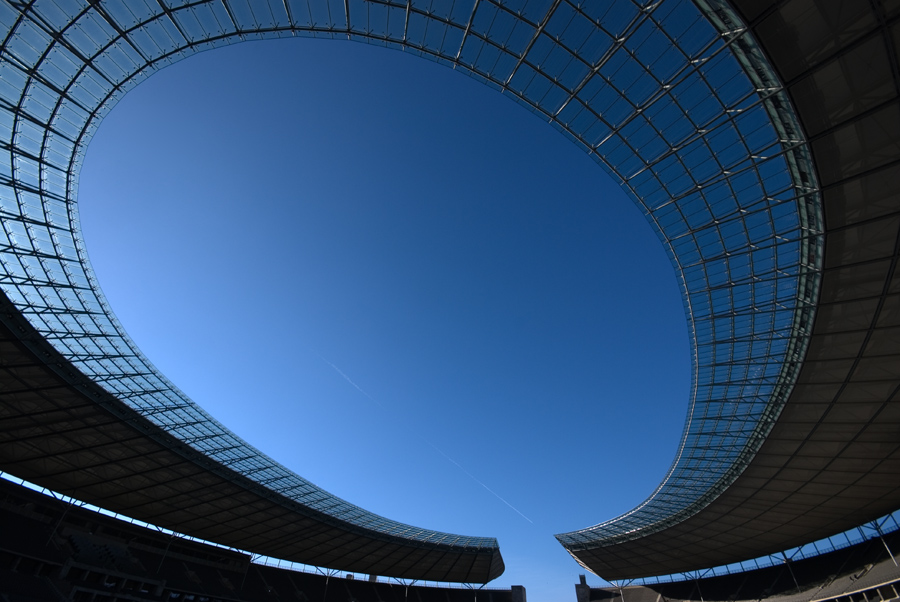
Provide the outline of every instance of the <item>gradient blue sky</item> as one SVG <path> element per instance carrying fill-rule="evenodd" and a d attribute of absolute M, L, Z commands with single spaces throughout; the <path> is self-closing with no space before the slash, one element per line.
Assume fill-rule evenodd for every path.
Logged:
<path fill-rule="evenodd" d="M 673 270 L 659 242 L 639 211 L 586 153 L 511 99 L 453 70 L 397 51 L 343 41 L 293 39 L 240 44 L 196 55 L 156 74 L 125 96 L 104 121 L 88 148 L 80 182 L 80 216 L 91 261 L 114 311 L 148 357 L 181 389 L 247 441 L 321 487 L 373 512 L 421 527 L 498 538 L 508 570 L 493 586 L 525 585 L 531 602 L 574 600 L 574 586 L 583 570 L 552 537 L 554 533 L 586 527 L 631 509 L 653 490 L 674 458 L 687 407 L 691 368 L 684 314 Z"/>

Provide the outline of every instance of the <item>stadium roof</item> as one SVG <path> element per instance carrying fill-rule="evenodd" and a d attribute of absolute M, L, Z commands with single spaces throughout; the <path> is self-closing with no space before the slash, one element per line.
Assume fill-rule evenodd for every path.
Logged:
<path fill-rule="evenodd" d="M 283 495 L 216 462 L 138 414 L 78 372 L 54 350 L 4 301 L 0 321 L 0 379 L 4 388 L 0 435 L 2 466 L 19 477 L 105 508 L 186 534 L 260 554 L 362 573 L 408 576 L 428 580 L 477 582 L 503 573 L 503 564 L 495 540 L 454 537 L 410 527 L 407 534 L 395 534 L 373 528 L 364 529 L 339 516 Z"/>
<path fill-rule="evenodd" d="M 248 39 L 302 35 L 357 39 L 427 55 L 510 94 L 585 148 L 630 192 L 662 239 L 682 285 L 694 359 L 692 397 L 681 449 L 666 479 L 646 502 L 621 518 L 558 537 L 581 563 L 609 579 L 687 570 L 768 553 L 851 527 L 900 506 L 896 395 L 900 378 L 897 258 L 898 83 L 896 9 L 805 0 L 775 3 L 698 1 L 579 3 L 557 0 L 527 2 L 351 0 L 328 2 L 217 0 L 190 2 L 111 1 L 102 3 L 50 1 L 0 5 L 0 146 L 0 219 L 6 239 L 0 250 L 5 362 L 1 469 L 86 501 L 192 535 L 283 558 L 349 570 L 420 579 L 485 582 L 503 572 L 496 541 L 413 528 L 373 515 L 318 489 L 228 432 L 163 377 L 139 351 L 114 318 L 88 266 L 74 206 L 82 154 L 99 122 L 122 95 L 156 70 L 199 50 Z M 197 481 L 209 480 L 215 524 L 197 514 Z"/>
<path fill-rule="evenodd" d="M 775 68 L 806 131 L 824 205 L 825 251 L 817 313 L 797 383 L 766 438 L 742 472 L 697 513 L 623 532 L 620 525 L 630 520 L 629 515 L 578 533 L 559 537 L 582 563 L 605 577 L 615 579 L 681 572 L 750 558 L 791 548 L 856 526 L 900 508 L 900 399 L 900 280 L 897 276 L 900 218 L 897 181 L 900 158 L 900 116 L 896 8 L 890 16 L 887 10 L 870 4 L 799 1 L 777 3 L 735 2 L 741 17 Z"/>

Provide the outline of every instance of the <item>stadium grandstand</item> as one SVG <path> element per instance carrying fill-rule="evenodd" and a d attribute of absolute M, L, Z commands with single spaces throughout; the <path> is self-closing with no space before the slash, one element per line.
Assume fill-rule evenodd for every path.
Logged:
<path fill-rule="evenodd" d="M 126 522 L 0 479 L 2 513 L 0 517 L 0 599 L 8 602 L 119 600 L 225 601 L 286 600 L 303 601 L 342 600 L 397 602 L 525 602 L 524 587 L 513 587 L 508 589 L 431 587 L 398 581 L 391 583 L 373 576 L 363 579 L 334 570 L 317 573 L 303 572 L 252 562 L 249 554 L 197 542 Z"/>
<path fill-rule="evenodd" d="M 900 586 L 897 579 L 898 568 L 889 551 L 898 547 L 900 540 L 896 531 L 881 538 L 868 539 L 849 547 L 832 550 L 810 558 L 790 559 L 765 567 L 729 574 L 710 576 L 695 574 L 692 578 L 669 582 L 613 587 L 589 587 L 583 576 L 576 588 L 576 602 L 639 602 L 713 600 L 777 600 L 781 602 L 883 602 L 900 598 Z"/>
<path fill-rule="evenodd" d="M 188 399 L 145 358 L 116 321 L 87 262 L 75 206 L 82 155 L 103 117 L 126 92 L 160 69 L 193 53 L 247 40 L 299 36 L 351 39 L 418 54 L 472 76 L 525 105 L 586 151 L 629 193 L 663 242 L 682 289 L 694 363 L 690 407 L 679 451 L 663 482 L 644 503 L 621 517 L 556 537 L 582 566 L 622 587 L 598 590 L 576 585 L 579 602 L 617 597 L 661 600 L 818 599 L 876 600 L 897 598 L 896 536 L 886 532 L 854 546 L 771 567 L 705 577 L 703 570 L 789 550 L 878 520 L 900 509 L 900 137 L 900 3 L 887 0 L 615 0 L 589 3 L 571 0 L 25 0 L 0 2 L 0 266 L 0 471 L 71 499 L 240 552 L 166 536 L 3 482 L 0 595 L 8 600 L 316 600 L 388 600 L 402 596 L 376 577 L 484 585 L 505 570 L 496 539 L 439 533 L 382 518 L 324 492 L 242 441 Z M 248 563 L 250 553 L 323 567 L 318 580 Z M 401 595 L 456 601 L 450 591 L 410 587 Z M 482 592 L 475 599 L 524 601 L 524 589 Z M 672 574 L 685 577 L 676 583 L 630 585 L 630 580 Z M 335 571 L 373 575 L 373 582 L 338 578 Z"/>

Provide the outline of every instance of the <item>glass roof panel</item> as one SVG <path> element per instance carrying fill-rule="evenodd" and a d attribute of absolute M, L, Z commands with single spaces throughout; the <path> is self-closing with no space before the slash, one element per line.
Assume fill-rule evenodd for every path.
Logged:
<path fill-rule="evenodd" d="M 72 203 L 83 151 L 100 119 L 126 91 L 158 67 L 216 44 L 244 39 L 310 34 L 396 44 L 477 74 L 549 120 L 587 149 L 630 192 L 663 241 L 682 282 L 697 362 L 692 414 L 712 419 L 689 422 L 679 457 L 664 485 L 639 508 L 624 516 L 559 538 L 571 550 L 632 538 L 664 527 L 705 503 L 705 496 L 733 473 L 733 461 L 772 424 L 760 418 L 776 414 L 797 373 L 784 362 L 789 348 L 806 345 L 798 316 L 811 310 L 798 282 L 816 271 L 816 253 L 804 252 L 802 245 L 818 245 L 817 200 L 799 196 L 813 172 L 791 133 L 800 131 L 792 114 L 773 109 L 764 80 L 768 68 L 759 53 L 741 54 L 691 1 L 653 3 L 624 0 L 580 5 L 564 0 L 374 2 L 332 0 L 249 2 L 243 0 L 151 3 L 111 0 L 98 7 L 42 2 L 16 13 L 0 7 L 0 21 L 16 30 L 4 41 L 0 75 L 0 95 L 6 101 L 0 131 L 14 146 L 0 173 L 0 219 L 11 245 L 0 251 L 3 290 L 44 337 L 80 369 L 157 424 L 252 480 L 274 482 L 301 502 L 353 524 L 423 541 L 453 540 L 474 546 L 496 545 L 490 538 L 466 538 L 412 528 L 368 513 L 315 488 L 224 429 L 156 371 L 125 334 L 109 310 L 85 260 L 77 220 L 59 202 Z"/>

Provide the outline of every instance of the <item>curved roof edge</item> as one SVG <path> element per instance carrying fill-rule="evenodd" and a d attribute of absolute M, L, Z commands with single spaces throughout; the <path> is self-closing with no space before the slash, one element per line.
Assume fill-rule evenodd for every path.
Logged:
<path fill-rule="evenodd" d="M 486 539 L 486 545 L 431 543 L 412 540 L 347 523 L 270 490 L 210 458 L 146 419 L 84 376 L 48 344 L 0 292 L 0 382 L 4 382 L 4 403 L 0 409 L 0 465 L 5 471 L 68 496 L 164 528 L 255 553 L 316 566 L 393 577 L 445 582 L 486 583 L 502 574 L 504 565 L 496 539 Z"/>
<path fill-rule="evenodd" d="M 606 579 L 617 580 L 691 571 L 775 553 L 850 529 L 900 508 L 900 443 L 895 436 L 900 430 L 900 352 L 896 328 L 900 323 L 900 287 L 896 269 L 900 252 L 900 205 L 895 186 L 900 160 L 900 108 L 897 46 L 892 42 L 899 11 L 866 4 L 852 6 L 812 0 L 762 3 L 739 0 L 732 3 L 748 25 L 735 28 L 752 34 L 773 65 L 810 141 L 809 150 L 822 186 L 826 229 L 822 284 L 811 334 L 795 388 L 758 452 L 728 488 L 700 512 L 645 535 L 639 532 L 593 545 L 565 546 L 582 565 Z"/>
<path fill-rule="evenodd" d="M 122 94 L 150 72 L 193 52 L 244 39 L 304 35 L 362 39 L 427 55 L 465 71 L 512 95 L 582 145 L 629 189 L 663 240 L 681 281 L 690 322 L 694 360 L 694 390 L 681 453 L 667 481 L 650 502 L 616 523 L 617 537 L 628 538 L 637 528 L 649 533 L 662 521 L 672 527 L 623 543 L 622 562 L 631 563 L 627 550 L 700 519 L 701 532 L 745 533 L 729 522 L 735 499 L 772 493 L 771 475 L 752 473 L 763 457 L 784 451 L 768 448 L 780 426 L 799 418 L 789 403 L 771 426 L 803 355 L 805 316 L 813 312 L 820 256 L 815 213 L 804 212 L 810 191 L 796 168 L 801 139 L 772 124 L 773 109 L 791 104 L 779 86 L 743 74 L 738 56 L 743 27 L 716 33 L 690 2 L 621 2 L 615 19 L 604 22 L 595 5 L 555 2 L 534 12 L 487 0 L 460 14 L 428 9 L 403 0 L 346 0 L 341 11 L 322 11 L 322 18 L 296 13 L 280 0 L 230 11 L 231 2 L 199 2 L 173 8 L 148 4 L 135 12 L 129 3 L 111 1 L 54 13 L 52 3 L 25 5 L 21 10 L 0 4 L 3 39 L 3 107 L 10 117 L 0 125 L 10 164 L 0 182 L 6 203 L 0 216 L 11 243 L 2 249 L 2 290 L 47 341 L 92 382 L 186 446 L 273 494 L 364 529 L 438 546 L 458 537 L 390 522 L 328 495 L 230 434 L 166 380 L 135 347 L 114 318 L 92 276 L 80 238 L 75 207 L 75 189 L 83 150 L 102 116 Z M 855 301 L 871 282 L 855 288 L 861 260 L 874 278 L 895 273 L 883 240 L 867 234 L 864 259 L 852 251 L 832 258 L 848 271 L 826 270 L 822 297 L 838 292 L 829 302 Z M 846 363 L 853 353 L 861 366 L 870 341 L 882 341 L 876 371 L 891 373 L 882 338 L 867 336 L 856 346 L 812 343 L 806 353 Z M 819 175 L 832 183 L 854 176 L 846 165 L 860 163 L 881 174 L 880 153 L 835 158 Z M 688 531 L 668 556 L 701 562 L 705 548 Z M 838 107 L 824 119 L 888 114 L 891 98 L 858 110 Z M 829 521 L 808 509 L 816 500 L 792 500 L 790 512 L 814 519 L 813 529 Z M 893 136 L 893 113 L 875 124 Z M 705 508 L 679 524 L 672 519 L 708 502 Z M 782 9 L 781 3 L 749 18 L 763 20 Z M 391 14 L 406 14 L 402 31 L 392 25 Z M 805 361 L 793 394 L 807 384 Z M 492 547 L 491 539 L 467 538 L 470 545 Z M 812 465 L 823 456 L 797 454 Z M 827 372 L 832 365 L 816 364 L 814 372 Z M 841 443 L 855 442 L 855 435 L 844 434 Z M 90 437 L 80 452 L 92 453 Z M 756 454 L 735 482 L 733 477 Z M 870 335 L 883 325 L 871 322 Z M 873 310 L 876 319 L 886 304 Z"/>
<path fill-rule="evenodd" d="M 555 535 L 556 539 L 578 560 L 578 552 L 635 540 L 660 532 L 700 512 L 730 487 L 753 459 L 773 427 L 796 382 L 809 341 L 819 293 L 824 247 L 822 206 L 815 172 L 800 124 L 774 71 L 738 16 L 725 0 L 694 0 L 700 11 L 717 30 L 754 86 L 777 133 L 792 181 L 802 233 L 799 252 L 804 261 L 799 264 L 797 292 L 785 361 L 766 400 L 762 415 L 727 469 L 688 504 L 674 505 L 671 499 L 678 497 L 679 490 L 696 487 L 684 475 L 686 449 L 692 443 L 691 423 L 697 399 L 693 399 L 678 452 L 668 472 L 654 492 L 638 506 L 623 515 L 583 529 Z M 673 508 L 668 512 L 658 512 L 652 518 L 646 510 L 653 505 Z"/>
<path fill-rule="evenodd" d="M 695 357 L 694 394 L 683 464 L 670 480 L 692 487 L 669 487 L 672 497 L 637 519 L 644 525 L 689 506 L 729 473 L 755 435 L 791 352 L 798 300 L 792 292 L 801 287 L 808 256 L 800 251 L 807 237 L 794 197 L 791 168 L 756 88 L 745 76 L 723 36 L 717 34 L 689 2 L 622 2 L 612 11 L 562 1 L 522 10 L 488 0 L 458 12 L 443 13 L 398 0 L 347 0 L 343 13 L 323 10 L 318 16 L 294 11 L 282 1 L 260 2 L 256 10 L 228 10 L 228 3 L 200 2 L 170 8 L 111 1 L 60 12 L 51 2 L 3 12 L 3 94 L 11 118 L 0 125 L 10 141 L 9 177 L 0 183 L 8 201 L 0 215 L 11 244 L 2 250 L 3 291 L 48 341 L 84 375 L 151 422 L 206 456 L 273 492 L 354 525 L 415 541 L 490 546 L 491 540 L 443 534 L 386 520 L 327 494 L 235 437 L 162 376 L 135 346 L 113 316 L 91 272 L 81 238 L 75 207 L 75 191 L 83 150 L 102 117 L 125 92 L 155 70 L 194 52 L 245 39 L 307 35 L 365 40 L 426 55 L 471 74 L 517 99 L 584 146 L 631 192 L 666 245 L 684 290 Z M 703 443 L 707 426 L 727 454 Z M 394 27 L 399 9 L 407 15 L 402 32 Z M 720 386 L 730 387 L 726 405 L 715 392 Z"/>

